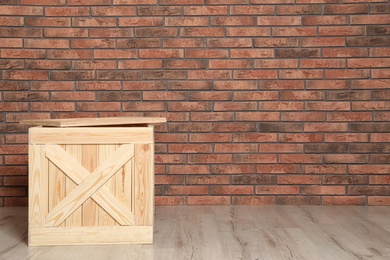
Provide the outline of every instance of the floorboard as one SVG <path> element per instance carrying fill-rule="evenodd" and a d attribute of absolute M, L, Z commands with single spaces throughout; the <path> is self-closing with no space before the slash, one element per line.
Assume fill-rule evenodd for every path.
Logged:
<path fill-rule="evenodd" d="M 179 260 L 193 259 L 222 260 L 282 260 L 286 259 L 309 260 L 357 260 L 371 259 L 386 260 L 390 259 L 390 207 L 318 206 L 194 206 L 184 207 L 156 207 L 154 235 L 154 245 L 68 246 L 46 247 L 28 247 L 26 243 L 27 231 L 27 208 L 0 208 L 0 259 L 9 260 L 13 259 L 18 260 L 28 259 L 35 260 L 89 259 L 100 260 L 116 260 L 133 259 L 146 260 L 151 259 L 166 260 L 170 259 Z"/>

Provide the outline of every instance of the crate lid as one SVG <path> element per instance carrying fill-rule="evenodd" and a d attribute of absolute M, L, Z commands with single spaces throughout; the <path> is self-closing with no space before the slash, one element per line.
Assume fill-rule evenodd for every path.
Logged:
<path fill-rule="evenodd" d="M 61 119 L 23 120 L 18 123 L 30 126 L 37 126 L 60 127 L 74 127 L 91 126 L 126 125 L 152 124 L 166 123 L 166 118 L 158 117 L 107 117 L 105 118 L 83 118 Z"/>

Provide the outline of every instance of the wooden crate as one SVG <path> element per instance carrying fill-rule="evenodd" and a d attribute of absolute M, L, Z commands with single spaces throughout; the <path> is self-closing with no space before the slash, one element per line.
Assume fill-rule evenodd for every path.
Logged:
<path fill-rule="evenodd" d="M 154 196 L 154 153 L 153 124 L 165 122 L 165 118 L 100 118 L 98 119 L 80 119 L 25 121 L 20 122 L 31 126 L 38 125 L 29 129 L 29 227 L 28 244 L 32 246 L 59 245 L 102 244 L 151 244 L 153 240 Z"/>

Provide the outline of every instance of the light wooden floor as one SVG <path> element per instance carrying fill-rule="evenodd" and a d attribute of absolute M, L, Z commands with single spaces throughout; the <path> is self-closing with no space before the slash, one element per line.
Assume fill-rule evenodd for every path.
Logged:
<path fill-rule="evenodd" d="M 232 259 L 256 260 L 281 259 L 327 259 L 331 260 L 368 259 L 390 259 L 390 207 L 365 207 L 287 206 L 206 206 L 198 207 L 156 207 L 155 240 L 154 245 L 143 246 L 139 245 L 92 246 L 30 247 L 26 246 L 27 226 L 27 208 L 0 208 L 0 259 L 9 260 L 37 259 L 41 260 L 82 259 L 104 260 L 137 259 L 143 260 L 154 259 L 174 260 L 195 259 L 207 260 Z"/>

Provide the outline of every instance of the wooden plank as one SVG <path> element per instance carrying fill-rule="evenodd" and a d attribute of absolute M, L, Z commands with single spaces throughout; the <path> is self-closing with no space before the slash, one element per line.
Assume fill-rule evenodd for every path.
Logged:
<path fill-rule="evenodd" d="M 61 200 L 65 198 L 66 195 L 65 190 L 66 181 L 64 173 L 55 165 L 49 161 L 48 168 L 48 211 L 50 212 Z M 65 226 L 65 223 L 63 223 L 59 226 Z"/>
<path fill-rule="evenodd" d="M 47 215 L 46 222 L 48 225 L 57 226 L 65 220 L 69 215 L 89 198 L 109 180 L 134 154 L 134 145 L 122 145 L 110 158 L 98 166 L 95 171 L 91 173 L 88 177 L 84 179 L 76 189 L 63 200 Z"/>
<path fill-rule="evenodd" d="M 82 226 L 98 226 L 98 206 L 95 201 L 88 197 L 82 205 Z M 82 148 L 82 164 L 86 170 L 91 173 L 97 168 L 98 164 L 98 145 L 83 145 Z M 71 193 L 67 197 L 72 195 L 78 187 Z M 83 194 L 78 194 L 81 195 Z"/>
<path fill-rule="evenodd" d="M 48 161 L 45 156 L 44 145 L 29 145 L 29 227 L 45 227 L 45 217 L 48 212 Z"/>
<path fill-rule="evenodd" d="M 102 145 L 98 145 L 98 161 L 101 162 L 101 163 L 110 158 L 113 153 L 114 153 L 116 149 L 116 145 L 108 145 L 104 144 Z M 99 221 L 98 226 L 114 226 L 116 225 L 116 221 L 106 212 L 106 210 L 99 206 L 98 209 Z M 116 182 L 115 175 L 105 183 L 104 186 L 111 194 L 115 194 L 115 190 Z M 122 170 L 120 170 L 115 174 L 117 174 Z"/>
<path fill-rule="evenodd" d="M 56 145 L 47 145 L 46 150 L 46 157 L 61 169 L 70 179 L 77 184 L 80 184 L 86 178 L 91 174 L 73 158 L 60 147 Z M 99 206 L 106 210 L 114 219 L 122 225 L 134 225 L 134 214 L 126 207 L 110 192 L 103 185 L 96 193 L 92 195 L 92 199 L 99 204 Z M 130 160 L 131 160 L 135 157 L 133 156 Z"/>
<path fill-rule="evenodd" d="M 116 192 L 115 194 L 117 199 L 127 208 L 132 212 L 134 212 L 133 208 L 132 203 L 134 196 L 133 177 L 134 179 L 134 157 L 126 163 L 121 170 L 116 173 Z M 121 145 L 117 145 L 118 148 Z"/>
<path fill-rule="evenodd" d="M 148 127 L 126 128 L 114 127 L 110 128 L 104 127 L 96 127 L 90 128 L 86 127 L 84 128 L 34 128 L 31 134 L 30 143 L 37 144 L 115 144 L 122 143 L 120 144 L 131 143 L 153 143 L 153 130 Z"/>
<path fill-rule="evenodd" d="M 158 117 L 109 117 L 107 118 L 83 118 L 61 119 L 54 119 L 32 120 L 23 120 L 19 123 L 32 126 L 41 126 L 62 127 L 69 127 L 92 126 L 96 126 L 119 125 L 124 125 L 155 124 L 166 123 L 166 118 Z"/>
<path fill-rule="evenodd" d="M 153 226 L 115 226 L 113 227 L 82 227 L 36 228 L 31 228 L 32 238 L 30 246 L 59 245 L 80 245 L 103 244 L 153 244 Z"/>
<path fill-rule="evenodd" d="M 78 164 L 76 165 L 81 165 L 82 161 L 82 146 L 80 145 L 66 145 L 65 149 L 68 154 L 74 158 L 76 162 L 72 165 Z M 73 212 L 66 220 L 66 226 L 70 227 L 71 226 L 82 226 L 82 206 L 81 206 Z M 77 185 L 70 177 L 66 176 L 66 196 L 70 194 L 77 186 Z"/>
<path fill-rule="evenodd" d="M 153 203 L 154 205 L 153 197 L 153 193 L 154 177 L 152 155 L 153 150 L 152 148 L 152 144 L 135 144 L 135 181 L 134 179 L 135 186 L 135 221 L 136 225 L 153 225 Z"/>

